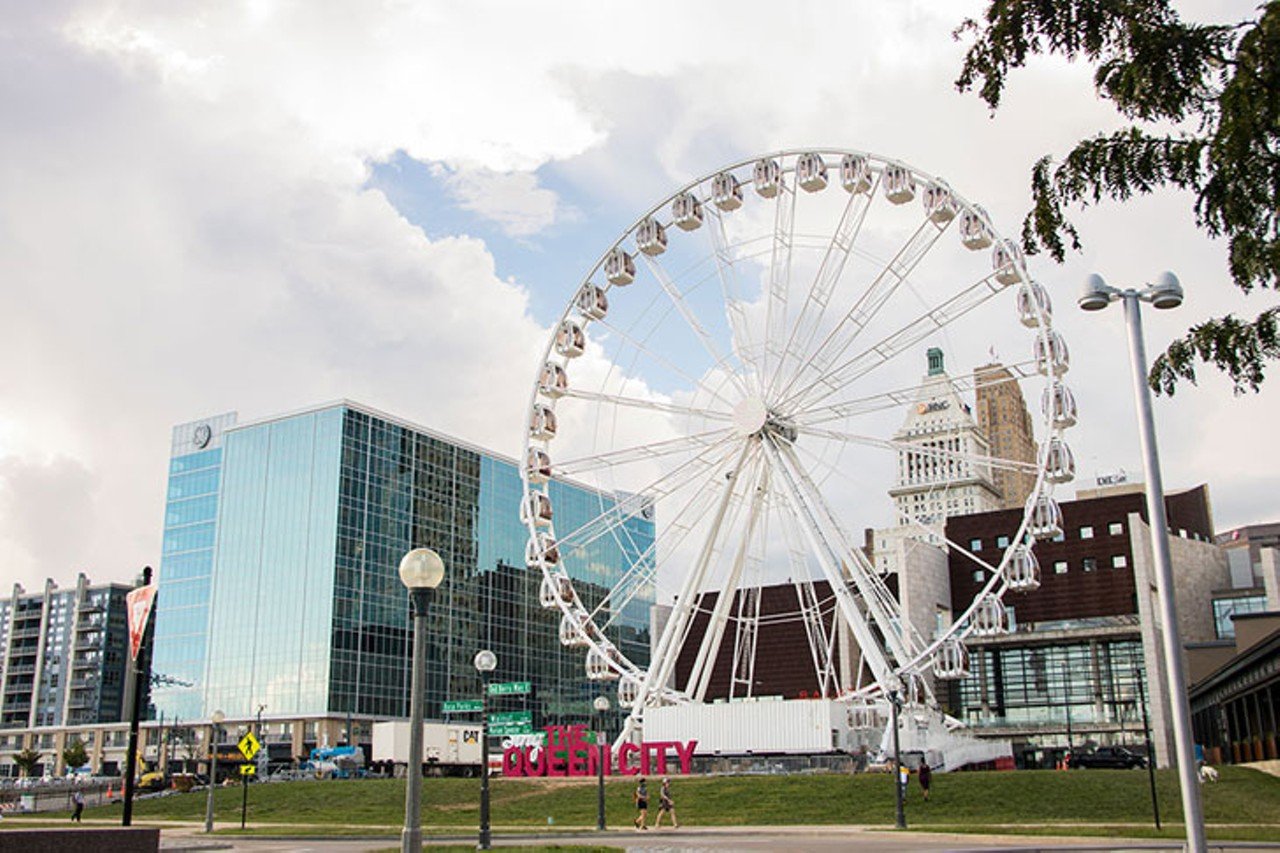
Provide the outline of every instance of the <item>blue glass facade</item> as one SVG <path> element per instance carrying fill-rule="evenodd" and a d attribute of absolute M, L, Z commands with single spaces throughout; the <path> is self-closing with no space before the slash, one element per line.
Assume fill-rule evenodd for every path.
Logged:
<path fill-rule="evenodd" d="M 222 462 L 222 431 L 236 422 L 234 412 L 174 427 L 171 452 L 155 616 L 153 672 L 172 680 L 159 682 L 152 691 L 152 711 L 172 719 L 193 719 L 201 716 L 208 619 Z"/>
<path fill-rule="evenodd" d="M 212 582 L 209 655 L 204 674 L 204 711 L 250 716 L 263 704 L 267 715 L 334 715 L 407 716 L 410 646 L 409 600 L 396 572 L 400 558 L 413 547 L 429 547 L 440 553 L 447 566 L 446 580 L 435 593 L 431 610 L 426 713 L 439 717 L 442 700 L 479 695 L 472 657 L 485 644 L 499 654 L 498 680 L 530 680 L 536 684 L 530 707 L 544 718 L 584 713 L 593 694 L 585 680 L 582 650 L 561 648 L 557 636 L 559 615 L 538 607 L 539 574 L 524 567 L 526 532 L 517 515 L 521 491 L 515 464 L 346 403 L 231 430 L 225 437 Z M 616 533 L 566 554 L 565 563 L 585 600 L 598 600 L 653 541 L 653 522 L 636 518 Z M 555 482 L 551 493 L 559 523 L 569 531 L 608 509 L 610 499 L 583 488 Z M 647 661 L 649 604 L 641 595 L 616 617 L 608 634 L 634 661 Z"/>

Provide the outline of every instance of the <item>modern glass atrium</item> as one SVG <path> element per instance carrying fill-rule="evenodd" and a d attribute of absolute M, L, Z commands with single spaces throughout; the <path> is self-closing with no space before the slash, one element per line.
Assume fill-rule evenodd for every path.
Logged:
<path fill-rule="evenodd" d="M 535 725 L 588 714 L 594 689 L 586 680 L 582 650 L 562 648 L 557 637 L 558 616 L 538 606 L 539 572 L 525 568 L 526 531 L 518 516 L 521 483 L 515 462 L 346 402 L 227 430 L 224 434 L 216 538 L 212 562 L 207 662 L 201 679 L 203 717 L 218 708 L 229 716 L 252 715 L 262 706 L 266 715 L 407 717 L 411 629 L 407 595 L 397 575 L 398 560 L 412 547 L 430 547 L 442 555 L 447 573 L 431 604 L 426 715 L 439 719 L 443 700 L 479 697 L 479 681 L 471 659 L 482 646 L 494 649 L 500 662 L 494 680 L 532 681 L 535 693 L 519 703 L 533 709 Z M 627 535 L 599 539 L 566 555 L 565 563 L 584 599 L 599 599 L 653 542 L 653 520 L 637 517 L 627 522 Z M 633 661 L 646 662 L 652 591 L 635 599 L 614 619 L 610 637 Z M 612 506 L 614 498 L 571 483 L 553 483 L 557 520 L 573 530 Z"/>

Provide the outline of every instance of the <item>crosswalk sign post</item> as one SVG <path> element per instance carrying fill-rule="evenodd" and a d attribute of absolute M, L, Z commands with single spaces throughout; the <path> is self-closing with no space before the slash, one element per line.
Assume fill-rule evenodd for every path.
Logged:
<path fill-rule="evenodd" d="M 240 740 L 237 745 L 239 750 L 246 762 L 252 762 L 255 756 L 259 754 L 262 746 L 252 731 L 248 731 Z M 256 774 L 256 767 L 251 763 L 244 763 L 240 769 L 242 780 L 242 812 L 241 829 L 245 829 L 247 806 L 247 788 L 249 777 Z"/>

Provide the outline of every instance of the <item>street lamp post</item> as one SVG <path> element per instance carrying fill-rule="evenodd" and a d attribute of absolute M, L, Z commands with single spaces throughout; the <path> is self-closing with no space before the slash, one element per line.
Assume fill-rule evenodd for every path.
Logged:
<path fill-rule="evenodd" d="M 892 737 L 894 756 L 894 768 L 893 773 L 895 788 L 896 815 L 895 820 L 896 829 L 907 829 L 904 804 L 905 787 L 903 783 L 899 736 L 899 716 L 901 701 L 901 696 L 897 691 L 890 693 Z"/>
<path fill-rule="evenodd" d="M 441 556 L 429 549 L 419 548 L 406 553 L 399 565 L 399 575 L 410 594 L 413 618 L 413 648 L 410 705 L 411 710 L 409 756 L 406 777 L 406 795 L 405 820 L 402 832 L 402 853 L 420 853 L 422 846 L 421 817 L 421 795 L 426 647 L 427 639 L 427 615 L 432 592 L 443 580 L 445 569 Z"/>
<path fill-rule="evenodd" d="M 1107 285 L 1101 276 L 1092 273 L 1086 280 L 1077 304 L 1086 311 L 1100 310 L 1116 300 L 1123 303 L 1131 360 L 1131 370 L 1147 486 L 1146 495 L 1152 549 L 1156 571 L 1156 590 L 1162 624 L 1162 641 L 1182 802 L 1185 819 L 1188 850 L 1192 853 L 1203 853 L 1206 848 L 1206 838 L 1196 772 L 1193 737 L 1174 592 L 1163 487 L 1157 448 L 1139 303 L 1146 300 L 1158 309 L 1173 309 L 1183 302 L 1183 290 L 1176 276 L 1166 271 L 1155 282 L 1142 288 L 1120 290 Z"/>
<path fill-rule="evenodd" d="M 491 848 L 489 764 L 488 700 L 490 676 L 497 666 L 497 656 L 491 651 L 486 649 L 478 652 L 474 659 L 474 666 L 481 676 L 482 682 L 481 745 L 481 791 L 479 825 L 478 849 L 487 850 Z"/>
<path fill-rule="evenodd" d="M 217 750 L 220 737 L 221 725 L 225 719 L 225 715 L 220 709 L 213 713 L 211 720 L 210 747 L 210 767 L 209 780 L 206 803 L 205 825 L 204 829 L 205 833 L 213 832 L 214 812 L 214 793 L 217 783 Z"/>
<path fill-rule="evenodd" d="M 610 708 L 610 702 L 607 696 L 600 694 L 593 700 L 593 708 L 598 714 L 598 722 L 596 743 L 597 749 L 597 774 L 598 778 L 597 805 L 597 831 L 606 831 L 605 771 L 606 756 L 605 747 L 606 738 L 605 729 L 605 716 Z"/>

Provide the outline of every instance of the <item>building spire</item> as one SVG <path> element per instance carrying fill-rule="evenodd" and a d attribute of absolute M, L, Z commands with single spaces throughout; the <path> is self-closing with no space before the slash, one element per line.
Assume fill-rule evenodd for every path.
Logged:
<path fill-rule="evenodd" d="M 932 347 L 927 350 L 928 376 L 942 375 L 945 372 L 943 351 L 940 348 Z"/>

